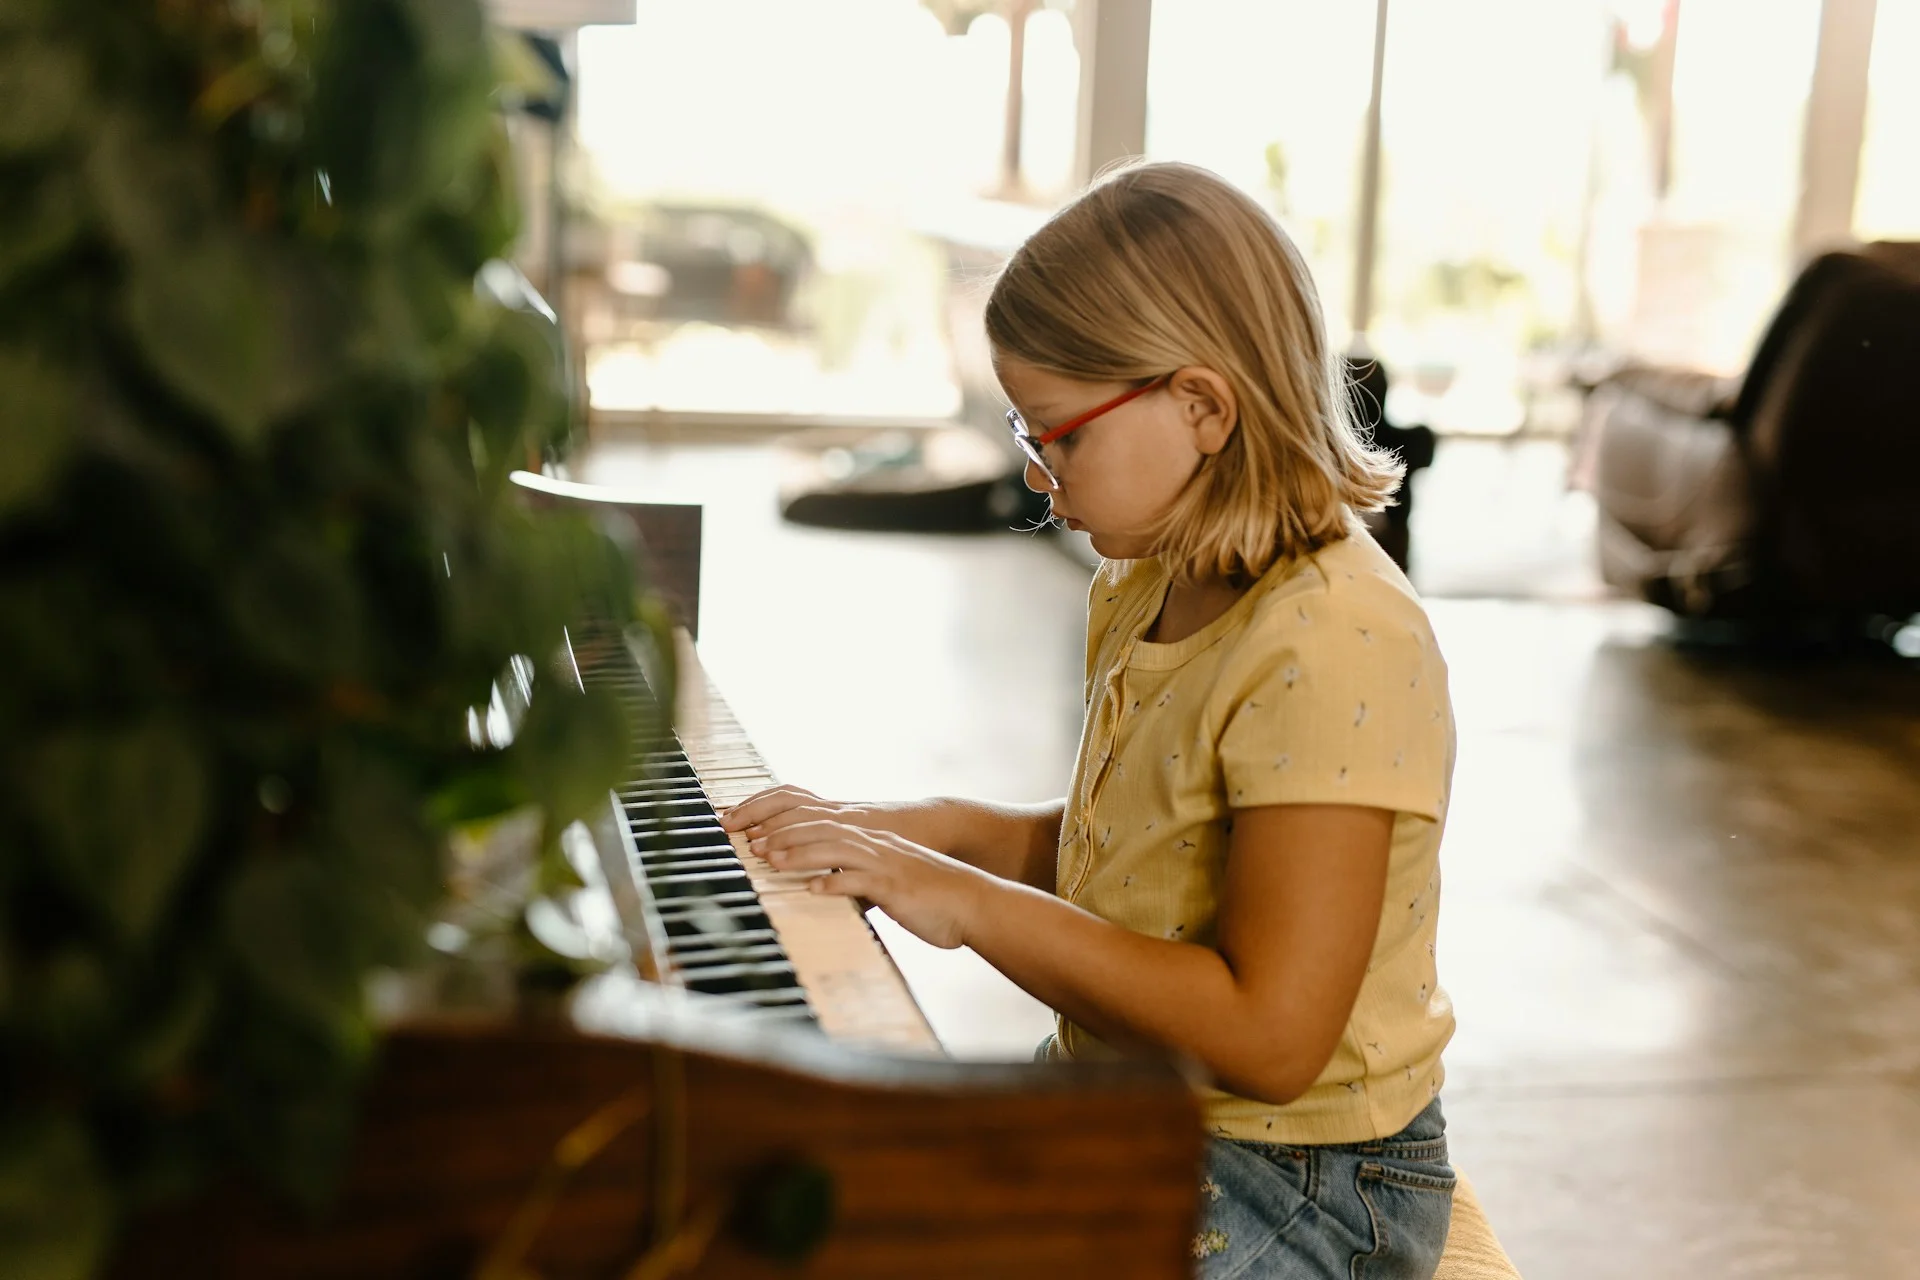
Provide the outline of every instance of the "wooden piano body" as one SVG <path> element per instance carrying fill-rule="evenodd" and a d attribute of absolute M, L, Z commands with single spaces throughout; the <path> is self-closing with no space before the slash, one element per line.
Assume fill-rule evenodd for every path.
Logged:
<path fill-rule="evenodd" d="M 206 1280 L 474 1276 L 528 1203 L 562 1140 L 594 1118 L 620 1114 L 632 1119 L 560 1187 L 511 1276 L 622 1277 L 660 1236 L 663 1184 L 681 1184 L 677 1220 L 698 1223 L 712 1206 L 731 1216 L 768 1172 L 801 1164 L 826 1176 L 833 1215 L 817 1250 L 793 1267 L 755 1251 L 728 1221 L 679 1273 L 693 1276 L 976 1277 L 1064 1276 L 1171 1277 L 1185 1274 L 1201 1138 L 1187 1092 L 1154 1071 L 977 1064 L 877 1055 L 786 1032 L 732 1028 L 666 1004 L 628 1030 L 498 1026 L 408 1028 L 388 1040 L 365 1105 L 361 1136 L 337 1206 L 316 1224 L 248 1187 L 232 1187 L 143 1226 L 122 1252 L 117 1274 Z"/>

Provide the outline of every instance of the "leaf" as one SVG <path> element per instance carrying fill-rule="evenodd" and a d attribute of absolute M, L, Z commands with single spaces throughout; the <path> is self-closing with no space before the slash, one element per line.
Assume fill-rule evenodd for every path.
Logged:
<path fill-rule="evenodd" d="M 277 397 L 272 308 L 259 283 L 256 269 L 234 241 L 212 237 L 180 255 L 153 256 L 135 266 L 125 298 L 128 328 L 152 368 L 196 407 L 211 414 L 234 435 L 247 442 L 261 435 Z"/>
<path fill-rule="evenodd" d="M 262 989 L 305 1023 L 336 1034 L 350 1026 L 359 1014 L 361 967 L 356 933 L 363 923 L 345 887 L 312 857 L 290 856 L 257 861 L 242 872 L 228 894 L 226 932 L 245 967 Z"/>
<path fill-rule="evenodd" d="M 477 64 L 490 66 L 491 50 L 487 42 L 485 17 L 478 0 L 405 0 L 404 7 L 421 40 L 429 65 L 437 69 L 466 70 Z"/>
<path fill-rule="evenodd" d="M 647 676 L 658 706 L 669 722 L 676 702 L 679 672 L 675 636 L 676 623 L 671 611 L 661 597 L 649 593 L 636 599 L 634 611 L 637 627 L 629 631 L 628 643 Z M 671 724 L 661 724 L 660 729 L 670 728 Z"/>
<path fill-rule="evenodd" d="M 45 24 L 56 12 L 63 0 L 0 0 L 0 33 L 19 31 L 30 31 Z"/>
<path fill-rule="evenodd" d="M 486 33 L 485 16 L 479 0 L 404 0 L 409 19 L 420 38 L 429 102 L 425 120 L 423 170 L 418 176 L 418 192 L 427 199 L 438 199 L 450 189 L 484 176 L 478 170 L 499 122 L 492 98 L 499 79 Z"/>
<path fill-rule="evenodd" d="M 13 509 L 45 495 L 71 448 L 73 433 L 74 390 L 66 374 L 40 359 L 19 350 L 0 347 L 0 519 Z"/>
<path fill-rule="evenodd" d="M 357 1078 L 351 1077 L 312 1081 L 307 1088 L 279 1099 L 267 1131 L 263 1162 L 279 1187 L 310 1213 L 321 1213 L 331 1204 L 351 1149 L 358 1113 Z"/>
<path fill-rule="evenodd" d="M 551 407 L 554 357 L 533 319 L 513 310 L 495 312 L 489 338 L 468 367 L 463 380 L 463 390 L 474 421 L 479 428 L 493 466 L 504 471 L 523 464 L 530 430 L 537 414 Z"/>
<path fill-rule="evenodd" d="M 357 1111 L 357 1090 L 371 1055 L 370 1025 L 358 1009 L 331 1028 L 317 1028 L 280 1008 L 251 1008 L 226 1061 L 225 1093 L 230 1099 L 228 1140 L 246 1159 L 310 1211 L 321 1211 L 328 1203 L 350 1147 Z"/>
<path fill-rule="evenodd" d="M 164 257 L 207 236 L 221 213 L 211 153 L 201 138 L 163 135 L 155 119 L 125 110 L 108 115 L 95 131 L 84 163 L 88 189 L 114 241 L 137 258 Z"/>
<path fill-rule="evenodd" d="M 441 253 L 471 276 L 479 273 L 486 263 L 507 254 L 519 230 L 519 212 L 512 194 L 515 182 L 511 141 L 503 121 L 495 115 L 488 115 L 491 131 L 482 151 L 442 197 L 432 214 L 421 225 L 422 234 L 430 237 Z"/>
<path fill-rule="evenodd" d="M 125 299 L 127 326 L 150 364 L 182 397 L 211 414 L 243 443 L 258 438 L 268 423 L 314 400 L 340 375 L 347 323 L 342 293 L 318 266 L 249 239 L 209 235 L 184 249 L 140 257 L 134 264 Z"/>
<path fill-rule="evenodd" d="M 33 753 L 31 798 L 57 869 L 74 892 L 97 908 L 126 941 L 139 946 L 148 941 L 198 850 L 208 810 L 208 777 L 199 744 L 183 727 L 161 720 L 126 727 L 70 730 L 48 739 Z"/>
<path fill-rule="evenodd" d="M 488 154 L 497 124 L 490 95 L 493 87 L 490 59 L 482 58 L 452 76 L 441 76 L 431 87 L 424 144 L 423 168 L 416 177 L 415 192 L 422 202 L 452 197 L 464 203 L 483 191 L 489 179 Z"/>
<path fill-rule="evenodd" d="M 0 291 L 10 287 L 17 279 L 63 251 L 77 239 L 85 218 L 80 184 L 70 172 L 60 171 L 43 176 L 39 181 L 20 181 L 0 189 Z"/>
<path fill-rule="evenodd" d="M 41 965 L 27 999 L 29 1019 L 48 1045 L 73 1067 L 82 1068 L 92 1065 L 110 1031 L 114 1016 L 115 997 L 106 969 L 99 956 L 79 946 L 65 946 Z"/>
<path fill-rule="evenodd" d="M 137 1088 L 180 1069 L 199 1045 L 211 1025 L 216 1005 L 216 991 L 212 981 L 205 972 L 190 970 L 179 975 L 178 981 L 168 985 L 171 1003 L 156 1011 L 148 1011 L 148 1021 L 125 1048 L 121 1062 L 121 1080 Z"/>
<path fill-rule="evenodd" d="M 393 891 L 403 903 L 423 912 L 439 899 L 443 885 L 441 845 L 424 821 L 418 791 L 412 779 L 386 759 L 369 750 L 338 742 L 329 744 L 323 753 L 321 779 L 331 836 L 342 856 L 342 873 L 363 884 Z"/>
<path fill-rule="evenodd" d="M 476 763 L 435 793 L 429 804 L 430 819 L 439 827 L 449 829 L 501 815 L 528 803 L 528 795 L 525 786 L 506 765 L 500 755 L 496 753 L 485 756 L 476 756 Z"/>
<path fill-rule="evenodd" d="M 18 1120 L 0 1133 L 0 1274 L 11 1280 L 88 1280 L 104 1260 L 111 1233 L 111 1198 L 93 1155 L 85 1128 L 77 1117 L 43 1113 L 28 1120 Z"/>
<path fill-rule="evenodd" d="M 404 371 L 426 377 L 440 372 L 434 365 L 438 347 L 458 335 L 477 308 L 470 277 L 459 276 L 436 246 L 425 242 L 400 244 L 362 278 L 363 306 L 369 319 L 357 342 L 360 359 L 372 366 L 399 366 Z"/>
<path fill-rule="evenodd" d="M 362 645 L 362 602 L 347 562 L 323 542 L 318 530 L 288 530 L 269 539 L 244 561 L 231 581 L 229 601 L 235 626 L 259 659 L 282 670 L 312 677 L 353 670 Z"/>
<path fill-rule="evenodd" d="M 424 160 L 428 91 L 417 36 L 396 0 L 340 0 L 327 27 L 314 67 L 314 98 L 309 122 L 317 159 L 329 178 L 335 203 L 345 210 L 367 212 L 405 206 L 415 194 Z"/>
<path fill-rule="evenodd" d="M 60 141 L 69 132 L 90 89 L 86 63 L 76 51 L 44 40 L 28 39 L 0 42 L 0 156 L 28 154 L 41 151 Z"/>
<path fill-rule="evenodd" d="M 618 699 L 599 687 L 582 693 L 554 683 L 537 689 L 509 753 L 529 791 L 544 810 L 549 840 L 568 824 L 597 810 L 621 778 L 627 761 L 629 734 L 627 717 Z"/>
<path fill-rule="evenodd" d="M 425 913 L 414 909 L 390 886 L 356 868 L 339 848 L 322 843 L 312 853 L 261 858 L 245 869 L 230 888 L 225 911 L 226 935 L 251 977 L 285 1011 L 334 1044 L 350 1049 L 365 1039 L 364 979 L 373 968 L 416 962 L 424 949 Z"/>
<path fill-rule="evenodd" d="M 524 630 L 516 638 L 521 652 L 540 652 L 556 638 L 560 628 L 591 616 L 622 622 L 633 617 L 633 576 L 627 559 L 616 544 L 585 518 L 558 513 L 541 513 L 536 517 L 523 517 L 517 526 L 507 518 L 513 579 L 510 598 L 521 601 L 520 622 Z"/>

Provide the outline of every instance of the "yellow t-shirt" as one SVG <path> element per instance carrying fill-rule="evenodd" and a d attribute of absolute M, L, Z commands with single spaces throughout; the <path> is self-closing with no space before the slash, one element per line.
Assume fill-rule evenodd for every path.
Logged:
<path fill-rule="evenodd" d="M 1405 1127 L 1442 1087 L 1441 1053 L 1455 1026 L 1450 1001 L 1438 984 L 1434 951 L 1440 883 L 1438 856 L 1454 761 L 1454 727 L 1444 664 L 1424 611 L 1407 579 L 1363 530 L 1306 557 L 1278 563 L 1223 615 L 1187 639 L 1161 645 L 1141 639 L 1163 603 L 1169 578 L 1156 560 L 1107 564 L 1096 577 L 1090 598 L 1085 725 L 1062 827 L 1055 885 L 1060 896 L 1110 921 L 1150 936 L 1213 945 L 1233 808 L 1334 802 L 1395 811 L 1384 912 L 1369 967 L 1345 1032 L 1327 1068 L 1308 1092 L 1284 1107 L 1208 1090 L 1205 1119 L 1217 1136 L 1292 1144 L 1343 1143 L 1387 1137 Z M 1062 1018 L 1053 1051 L 1068 1058 L 1111 1054 L 1093 1035 Z"/>

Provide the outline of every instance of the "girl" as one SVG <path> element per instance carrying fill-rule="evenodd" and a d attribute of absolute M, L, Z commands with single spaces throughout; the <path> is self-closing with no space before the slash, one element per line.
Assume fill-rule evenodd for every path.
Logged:
<path fill-rule="evenodd" d="M 1089 598 L 1085 730 L 1066 799 L 1025 808 L 954 799 L 885 804 L 834 802 L 785 786 L 744 801 L 726 820 L 777 868 L 819 870 L 813 890 L 864 897 L 931 944 L 970 947 L 1059 1014 L 1044 1054 L 1064 1060 L 1147 1048 L 1197 1059 L 1217 1085 L 1203 1099 L 1211 1143 L 1193 1252 L 1203 1277 L 1430 1277 L 1446 1240 L 1453 1183 L 1438 1096 L 1453 1017 L 1435 971 L 1439 844 L 1453 765 L 1453 726 L 1443 662 L 1415 592 L 1355 519 L 1389 500 L 1401 469 L 1351 431 L 1308 271 L 1287 236 L 1256 204 L 1217 177 L 1186 165 L 1148 164 L 1116 172 L 1052 218 L 1008 262 L 987 304 L 986 325 L 1029 483 L 1106 558 Z"/>

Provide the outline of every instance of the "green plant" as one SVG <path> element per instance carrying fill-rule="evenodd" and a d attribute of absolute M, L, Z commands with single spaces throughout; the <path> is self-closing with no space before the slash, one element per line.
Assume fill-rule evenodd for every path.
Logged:
<path fill-rule="evenodd" d="M 0 1274 L 13 1278 L 82 1276 L 99 1266 L 119 1220 L 224 1168 L 254 1169 L 308 1204 L 323 1200 L 349 1140 L 355 1092 L 376 1038 L 363 993 L 370 973 L 415 962 L 447 883 L 447 833 L 466 820 L 536 804 L 544 811 L 547 853 L 528 891 L 561 878 L 553 833 L 604 795 L 623 758 L 626 728 L 618 707 L 547 682 L 509 748 L 469 736 L 469 717 L 513 655 L 552 654 L 565 624 L 589 611 L 632 617 L 632 581 L 617 550 L 583 522 L 530 515 L 510 499 L 507 476 L 566 429 L 558 373 L 537 322 L 476 297 L 474 275 L 513 235 L 486 34 L 477 0 L 0 0 Z"/>

